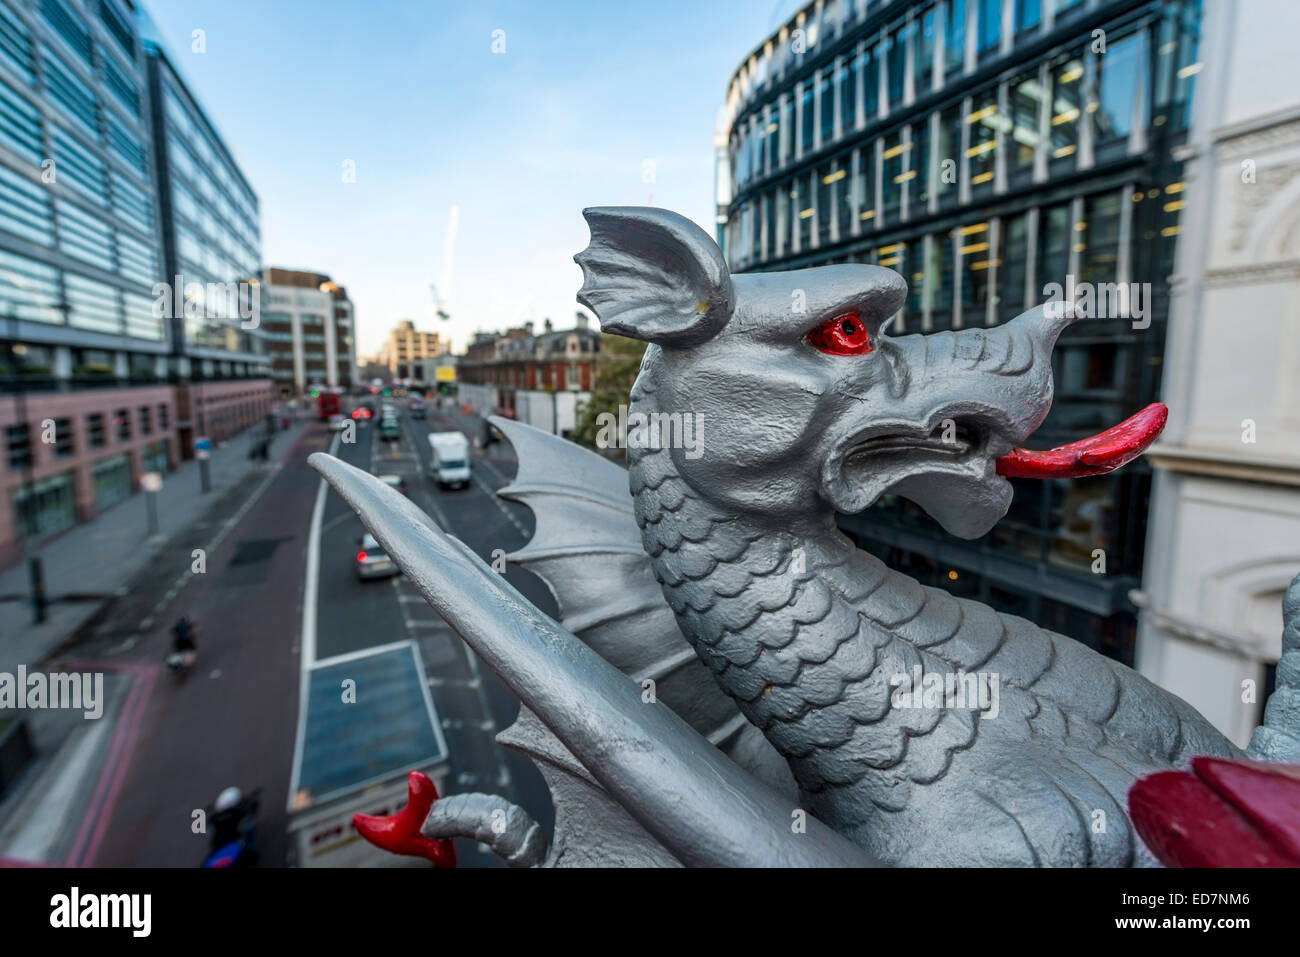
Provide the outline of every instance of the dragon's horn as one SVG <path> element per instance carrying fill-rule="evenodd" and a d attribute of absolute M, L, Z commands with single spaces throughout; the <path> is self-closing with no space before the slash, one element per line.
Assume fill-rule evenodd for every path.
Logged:
<path fill-rule="evenodd" d="M 545 724 L 619 804 L 683 864 L 703 866 L 868 866 L 876 863 L 857 846 L 785 800 L 726 757 L 663 703 L 643 701 L 640 687 L 530 603 L 463 544 L 440 529 L 412 502 L 374 477 L 327 454 L 315 452 L 308 461 L 349 504 L 429 603 Z M 801 820 L 807 827 L 801 834 L 791 825 Z"/>

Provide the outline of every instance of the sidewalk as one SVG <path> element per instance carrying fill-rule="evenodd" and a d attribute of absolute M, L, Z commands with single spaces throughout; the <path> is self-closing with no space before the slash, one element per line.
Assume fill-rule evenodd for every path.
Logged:
<path fill-rule="evenodd" d="M 146 496 L 139 492 L 84 524 L 75 527 L 35 550 L 42 557 L 47 603 L 45 622 L 35 625 L 29 596 L 29 569 L 25 561 L 0 574 L 0 672 L 13 672 L 19 664 L 34 665 L 82 626 L 162 549 L 170 538 L 187 527 L 224 493 L 254 473 L 268 473 L 303 433 L 319 425 L 313 418 L 295 421 L 288 430 L 275 433 L 268 462 L 248 458 L 253 437 L 265 434 L 257 425 L 214 449 L 209 460 L 211 491 L 202 493 L 198 461 L 186 462 L 165 477 L 162 490 L 157 493 L 158 533 L 149 537 Z"/>

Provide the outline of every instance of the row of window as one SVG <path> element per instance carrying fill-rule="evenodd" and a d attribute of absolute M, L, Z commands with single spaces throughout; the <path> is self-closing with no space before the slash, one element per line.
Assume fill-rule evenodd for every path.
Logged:
<path fill-rule="evenodd" d="M 135 69 L 136 53 L 133 31 L 103 0 L 98 4 L 102 20 L 110 36 L 121 49 L 121 54 L 94 40 L 91 30 L 77 12 L 63 0 L 41 0 L 41 11 L 48 26 L 75 58 L 69 61 L 56 54 L 48 44 L 37 41 L 28 25 L 20 15 L 0 2 L 0 60 L 15 71 L 31 86 L 36 86 L 39 74 L 43 70 L 53 98 L 89 131 L 95 135 L 96 96 L 82 75 L 82 71 L 104 84 L 126 110 L 136 117 L 140 116 L 140 91 Z M 37 61 L 37 49 L 41 52 L 40 72 Z"/>
<path fill-rule="evenodd" d="M 10 471 L 21 471 L 35 465 L 34 436 L 39 436 L 42 443 L 50 444 L 55 458 L 70 458 L 77 454 L 77 430 L 71 417 L 61 417 L 39 423 L 19 423 L 6 427 L 6 460 Z M 84 448 L 90 450 L 107 448 L 113 442 L 127 442 L 133 439 L 133 413 L 131 408 L 122 407 L 110 413 L 94 412 L 83 415 Z M 165 404 L 139 406 L 135 411 L 140 437 L 154 434 L 156 420 L 158 430 L 165 432 L 170 429 L 170 407 Z"/>
<path fill-rule="evenodd" d="M 996 56 L 1002 50 L 1004 17 L 1010 13 L 1013 28 L 1006 42 L 1025 40 L 1038 31 L 1047 29 L 1086 9 L 1085 0 L 938 0 L 932 3 L 916 5 L 880 31 L 878 39 L 886 56 L 892 58 L 891 75 L 900 95 L 905 82 L 904 65 L 911 61 L 917 92 L 929 90 L 932 77 L 951 78 Z M 800 73 L 805 63 L 817 59 L 821 46 L 851 34 L 868 15 L 890 5 L 892 0 L 825 0 L 797 16 L 742 67 L 734 77 L 729 95 L 737 108 L 761 95 L 767 88 Z"/>
<path fill-rule="evenodd" d="M 243 183 L 242 179 L 225 158 L 224 152 L 209 135 L 205 124 L 193 117 L 169 78 L 163 93 L 164 110 L 168 132 L 168 146 L 172 164 L 178 167 L 204 198 L 219 211 L 227 221 L 242 228 L 253 243 L 258 233 L 258 203 L 256 197 Z"/>
<path fill-rule="evenodd" d="M 1195 10 L 1200 0 L 1189 0 L 1184 4 L 1170 4 L 1156 24 L 1123 34 L 1108 35 L 1103 49 L 1092 38 L 1043 68 L 1036 65 L 974 95 L 967 113 L 979 112 L 979 136 L 967 148 L 987 173 L 993 169 L 993 141 L 1004 141 L 1022 163 L 1031 163 L 1042 142 L 1053 160 L 1071 156 L 1078 150 L 1085 122 L 1099 145 L 1126 139 L 1137 128 L 1169 122 L 1182 129 L 1198 66 Z M 888 117 L 923 93 L 939 88 L 941 43 L 931 53 L 927 29 L 903 27 L 901 39 L 895 44 L 888 33 L 859 44 L 856 51 L 813 75 L 736 125 L 731 134 L 731 163 L 734 183 L 741 189 Z M 933 9 L 908 23 L 926 25 L 933 19 Z M 923 48 L 923 53 L 902 55 L 904 42 Z M 961 160 L 955 145 L 943 159 Z M 957 103 L 943 112 L 952 113 L 962 109 Z M 915 84 L 908 80 L 919 69 Z"/>
<path fill-rule="evenodd" d="M 1130 283 L 1147 279 L 1137 273 L 1151 271 L 1157 284 L 1172 271 L 1173 248 L 1185 184 L 1177 182 L 1143 191 L 1129 187 L 1095 193 L 1061 203 L 1033 207 L 1011 215 L 976 221 L 826 261 L 872 263 L 893 269 L 908 281 L 908 295 L 894 328 L 896 332 L 928 332 L 951 328 L 991 325 L 1010 319 L 1056 294 L 1051 284 L 1082 289 L 1085 282 L 1099 294 L 1094 306 L 1098 318 L 1140 319 L 1153 303 L 1133 296 Z M 1143 202 L 1156 207 L 1142 218 L 1140 235 L 1136 210 Z M 1093 381 L 1089 389 L 1110 390 L 1112 382 Z M 1136 262 L 1134 249 L 1140 246 L 1149 256 Z"/>
<path fill-rule="evenodd" d="M 152 285 L 159 273 L 158 258 L 153 245 L 64 199 L 52 199 L 47 191 L 9 168 L 0 166 L 0 228 L 31 242 L 59 250 L 76 259 L 141 285 Z"/>
<path fill-rule="evenodd" d="M 58 124 L 44 124 L 39 110 L 0 80 L 0 143 L 31 163 L 33 172 L 45 183 L 53 183 L 73 190 L 85 201 L 114 213 L 123 221 L 142 233 L 155 232 L 152 204 L 145 186 L 147 173 L 142 145 L 133 132 L 115 133 L 110 142 L 117 157 L 130 165 L 132 173 L 105 159 L 113 154 L 97 152 Z"/>
<path fill-rule="evenodd" d="M 1084 52 L 1065 53 L 1029 72 L 975 93 L 966 101 L 914 118 L 913 123 L 874 139 L 870 145 L 838 155 L 790 180 L 742 198 L 733 206 L 726 228 L 725 245 L 733 268 L 765 263 L 886 229 L 922 216 L 976 202 L 1095 165 L 1099 159 L 1138 154 L 1145 150 L 1148 115 L 1140 90 L 1148 73 L 1150 43 L 1144 31 L 1116 38 L 1099 67 L 1101 99 L 1090 101 L 1079 92 L 1090 61 Z"/>
<path fill-rule="evenodd" d="M 0 316 L 83 329 L 153 341 L 162 341 L 166 335 L 162 319 L 155 314 L 153 299 L 102 282 L 68 272 L 63 272 L 52 266 L 0 250 Z"/>

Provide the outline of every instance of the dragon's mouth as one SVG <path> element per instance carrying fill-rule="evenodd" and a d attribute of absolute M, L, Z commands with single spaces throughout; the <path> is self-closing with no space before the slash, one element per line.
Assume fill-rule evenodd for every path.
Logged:
<path fill-rule="evenodd" d="M 887 432 L 870 436 L 855 443 L 851 453 L 853 457 L 901 452 L 929 451 L 958 459 L 967 457 L 971 452 L 982 447 L 984 443 L 984 435 L 979 427 L 971 423 L 948 420 L 935 427 L 930 433 L 922 435 L 900 432 Z"/>

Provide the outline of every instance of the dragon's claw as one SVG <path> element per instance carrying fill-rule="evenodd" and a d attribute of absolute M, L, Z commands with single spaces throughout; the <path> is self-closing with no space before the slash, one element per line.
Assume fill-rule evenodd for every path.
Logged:
<path fill-rule="evenodd" d="M 354 815 L 353 824 L 359 834 L 372 844 L 391 853 L 425 858 L 439 868 L 456 867 L 456 856 L 452 841 L 445 839 L 434 840 L 423 836 L 421 828 L 434 803 L 439 797 L 436 786 L 428 776 L 418 771 L 412 771 L 408 779 L 408 805 L 397 813 L 386 816 Z"/>

